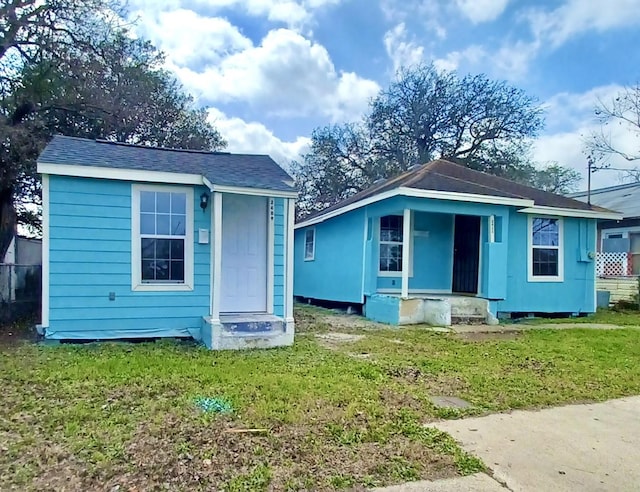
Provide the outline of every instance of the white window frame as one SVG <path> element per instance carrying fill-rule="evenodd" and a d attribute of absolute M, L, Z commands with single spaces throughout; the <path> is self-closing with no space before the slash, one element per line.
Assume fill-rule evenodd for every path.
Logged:
<path fill-rule="evenodd" d="M 314 227 L 305 229 L 304 236 L 304 246 L 303 251 L 304 257 L 304 261 L 314 261 L 315 257 L 315 250 L 316 228 Z M 307 257 L 307 237 L 310 232 L 312 233 L 312 248 L 311 255 Z"/>
<path fill-rule="evenodd" d="M 194 195 L 193 188 L 176 186 L 132 184 L 132 214 L 131 269 L 132 291 L 192 291 L 194 287 Z M 184 256 L 184 283 L 143 283 L 141 276 L 141 253 L 140 214 L 140 195 L 142 191 L 157 192 L 186 193 L 186 214 Z"/>
<path fill-rule="evenodd" d="M 527 230 L 528 240 L 527 244 L 528 248 L 527 260 L 528 264 L 528 282 L 564 282 L 564 222 L 562 217 L 552 216 L 528 215 L 528 225 Z M 533 275 L 533 249 L 558 249 L 558 275 L 554 276 L 545 276 Z M 546 219 L 557 220 L 558 224 L 558 246 L 533 245 L 533 224 L 535 219 Z"/>
<path fill-rule="evenodd" d="M 393 277 L 400 278 L 402 275 L 402 268 L 398 271 L 384 271 L 380 270 L 380 244 L 396 244 L 402 246 L 404 241 L 402 240 L 398 242 L 394 241 L 381 241 L 381 221 L 383 217 L 396 216 L 400 218 L 402 223 L 403 216 L 402 214 L 393 213 L 378 217 L 377 221 L 378 243 L 377 259 L 378 277 Z M 413 278 L 413 250 L 414 232 L 413 228 L 414 220 L 412 216 L 411 225 L 409 248 L 409 278 Z M 405 231 L 403 229 L 403 240 L 404 238 Z M 405 253 L 403 248 L 403 257 Z"/>

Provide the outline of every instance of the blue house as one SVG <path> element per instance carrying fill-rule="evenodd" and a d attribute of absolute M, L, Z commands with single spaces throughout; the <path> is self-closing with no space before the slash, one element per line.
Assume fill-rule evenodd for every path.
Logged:
<path fill-rule="evenodd" d="M 294 295 L 300 298 L 362 305 L 366 317 L 391 324 L 421 323 L 448 324 L 457 319 L 496 322 L 496 317 L 516 313 L 591 313 L 596 307 L 595 282 L 596 223 L 598 219 L 620 219 L 619 214 L 575 200 L 522 185 L 442 160 L 437 160 L 375 185 L 333 206 L 304 218 L 295 227 Z"/>
<path fill-rule="evenodd" d="M 38 159 L 38 171 L 42 176 L 43 212 L 43 273 L 41 333 L 50 340 L 91 340 L 169 337 L 193 337 L 213 349 L 281 346 L 293 344 L 293 233 L 295 192 L 290 178 L 269 156 L 154 148 L 103 141 L 55 136 Z"/>

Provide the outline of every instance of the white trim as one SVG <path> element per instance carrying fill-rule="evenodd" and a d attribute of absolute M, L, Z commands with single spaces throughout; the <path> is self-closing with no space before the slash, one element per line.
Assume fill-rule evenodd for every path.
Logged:
<path fill-rule="evenodd" d="M 274 228 L 275 208 L 274 198 L 269 198 L 267 206 L 268 207 L 267 242 L 267 314 L 273 314 L 274 310 L 274 272 L 275 268 L 274 264 L 275 234 Z"/>
<path fill-rule="evenodd" d="M 294 234 L 295 212 L 295 199 L 287 199 L 286 246 L 286 276 L 285 280 L 286 284 L 285 299 L 285 320 L 288 324 L 294 322 L 293 313 L 293 279 L 294 257 Z"/>
<path fill-rule="evenodd" d="M 403 237 L 402 246 L 403 250 L 402 261 L 402 277 L 401 294 L 403 298 L 408 297 L 409 285 L 409 272 L 411 252 L 412 230 L 412 215 L 410 209 L 405 208 L 403 212 Z"/>
<path fill-rule="evenodd" d="M 169 172 L 102 167 L 89 165 L 54 164 L 42 162 L 37 162 L 37 172 L 43 174 L 118 180 L 162 183 L 167 184 L 180 184 L 205 185 L 212 191 L 241 194 L 277 197 L 297 197 L 297 191 L 289 191 L 271 190 L 258 188 L 238 187 L 212 184 L 207 178 L 199 174 L 179 173 Z"/>
<path fill-rule="evenodd" d="M 213 257 L 212 296 L 212 301 L 211 312 L 212 324 L 216 325 L 220 325 L 220 312 L 221 292 L 222 280 L 221 282 L 222 271 L 222 194 L 218 192 L 213 192 L 212 217 L 212 253 Z"/>
<path fill-rule="evenodd" d="M 298 194 L 296 191 L 284 191 L 274 190 L 255 188 L 220 185 L 212 184 L 210 189 L 217 192 L 259 196 L 264 196 L 278 198 L 297 198 Z M 203 177 L 203 181 L 207 178 Z M 211 183 L 207 179 L 207 182 Z"/>
<path fill-rule="evenodd" d="M 179 187 L 168 185 L 147 185 L 135 183 L 131 185 L 131 285 L 132 291 L 192 291 L 194 287 L 194 198 L 193 187 Z M 184 283 L 142 283 L 140 265 L 141 260 L 140 241 L 140 191 L 184 193 L 186 197 L 185 212 L 184 260 Z"/>
<path fill-rule="evenodd" d="M 558 252 L 558 276 L 533 276 L 533 235 L 532 233 L 533 219 L 538 218 L 549 218 L 542 216 L 537 216 L 529 215 L 527 219 L 527 233 L 528 237 L 527 244 L 527 266 L 528 282 L 564 282 L 564 226 L 562 217 L 550 217 L 557 220 L 558 220 L 558 244 L 557 248 Z M 540 246 L 543 250 L 546 246 Z M 555 249 L 555 247 L 549 247 L 549 249 Z"/>
<path fill-rule="evenodd" d="M 316 224 L 364 206 L 396 196 L 405 196 L 423 198 L 441 199 L 445 200 L 504 205 L 527 207 L 534 207 L 534 201 L 532 200 L 463 193 L 458 193 L 416 189 L 405 187 L 400 187 L 358 201 L 337 209 L 299 223 L 295 227 L 296 229 Z"/>
<path fill-rule="evenodd" d="M 42 287 L 41 291 L 42 296 L 41 309 L 41 327 L 45 329 L 49 327 L 50 317 L 50 183 L 48 174 L 43 174 L 42 177 Z"/>
<path fill-rule="evenodd" d="M 367 248 L 369 221 L 368 212 L 365 208 L 364 214 L 364 218 L 363 231 L 364 231 L 363 238 L 362 263 L 361 288 L 361 296 L 363 305 L 365 301 L 365 285 L 367 260 L 366 256 Z"/>
<path fill-rule="evenodd" d="M 593 312 L 595 313 L 597 310 L 597 281 L 598 277 L 597 272 L 597 263 L 594 258 L 592 262 L 593 274 Z M 593 251 L 597 256 L 598 237 L 598 233 L 597 224 L 594 224 L 594 247 Z M 587 236 L 589 232 L 589 223 L 587 223 Z"/>
<path fill-rule="evenodd" d="M 316 232 L 316 227 L 311 227 L 304 230 L 304 234 L 303 261 L 315 261 L 315 254 Z M 307 233 L 311 231 L 313 234 L 312 250 L 310 258 L 305 254 L 307 253 L 306 249 L 307 239 Z"/>
<path fill-rule="evenodd" d="M 622 214 L 615 212 L 605 212 L 589 210 L 583 210 L 560 208 L 541 206 L 534 206 L 518 210 L 521 213 L 543 215 L 566 217 L 591 218 L 596 219 L 623 220 Z"/>
<path fill-rule="evenodd" d="M 488 218 L 488 242 L 490 243 L 494 243 L 495 241 L 495 215 L 490 215 Z"/>
<path fill-rule="evenodd" d="M 443 294 L 448 295 L 452 295 L 452 289 L 409 289 L 409 295 L 414 294 L 428 294 L 439 295 Z M 377 293 L 382 294 L 397 294 L 401 293 L 401 289 L 387 288 L 381 288 L 376 290 Z M 465 297 L 464 295 L 460 297 Z"/>
<path fill-rule="evenodd" d="M 93 178 L 163 183 L 180 184 L 203 185 L 203 179 L 201 175 L 193 174 L 156 171 L 125 169 L 121 169 L 84 165 L 51 164 L 39 162 L 37 165 L 37 172 L 56 175 Z"/>

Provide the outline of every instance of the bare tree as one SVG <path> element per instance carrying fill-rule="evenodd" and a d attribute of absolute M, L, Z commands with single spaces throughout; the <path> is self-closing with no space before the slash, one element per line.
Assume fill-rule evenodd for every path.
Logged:
<path fill-rule="evenodd" d="M 609 158 L 616 156 L 632 163 L 640 161 L 640 82 L 634 85 L 626 87 L 610 101 L 600 101 L 594 111 L 601 127 L 590 135 L 586 143 L 586 149 L 589 154 L 600 163 L 600 167 L 614 169 L 610 167 Z M 629 169 L 618 169 L 624 173 L 624 178 L 633 181 L 640 181 L 640 167 L 636 166 Z M 633 141 L 630 147 L 620 142 L 620 130 L 630 133 Z"/>

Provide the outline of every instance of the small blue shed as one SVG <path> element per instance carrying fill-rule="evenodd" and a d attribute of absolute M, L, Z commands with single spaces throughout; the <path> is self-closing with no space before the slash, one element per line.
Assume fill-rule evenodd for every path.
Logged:
<path fill-rule="evenodd" d="M 156 148 L 103 141 L 55 136 L 38 159 L 38 171 L 42 176 L 43 214 L 43 274 L 41 330 L 46 339 L 63 340 L 174 337 L 193 337 L 213 349 L 268 347 L 293 344 L 294 331 L 293 308 L 293 234 L 295 195 L 291 178 L 269 156 Z"/>
<path fill-rule="evenodd" d="M 380 183 L 333 206 L 302 219 L 295 227 L 294 295 L 301 298 L 362 305 L 366 316 L 372 319 L 393 324 L 420 323 L 449 324 L 457 319 L 496 322 L 497 315 L 515 313 L 590 313 L 596 309 L 595 278 L 596 225 L 597 219 L 620 219 L 619 214 L 575 200 L 522 185 L 442 160 L 437 160 Z"/>

